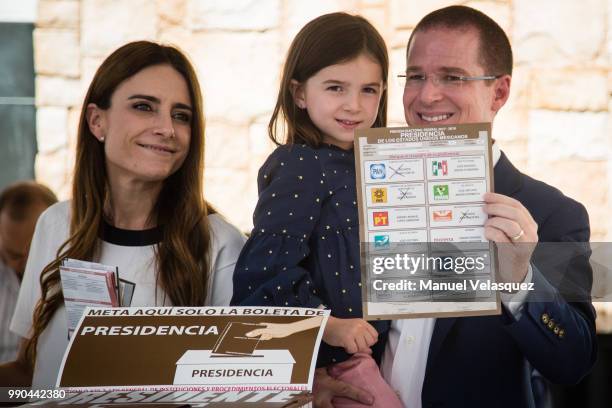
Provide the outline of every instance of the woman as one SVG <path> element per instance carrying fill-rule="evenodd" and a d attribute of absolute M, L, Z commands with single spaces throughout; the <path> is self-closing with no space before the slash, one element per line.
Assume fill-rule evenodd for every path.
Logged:
<path fill-rule="evenodd" d="M 204 126 L 200 88 L 193 68 L 185 56 L 175 48 L 141 41 L 127 44 L 110 55 L 98 69 L 86 95 L 79 123 L 72 201 L 57 204 L 43 214 L 37 225 L 11 329 L 25 338 L 18 360 L 0 368 L 0 382 L 47 387 L 54 385 L 67 343 L 66 315 L 60 285 L 59 264 L 65 257 L 117 265 L 121 277 L 136 283 L 132 306 L 176 305 L 227 305 L 231 297 L 233 268 L 245 239 L 238 231 L 216 214 L 203 198 L 202 190 L 204 138 Z"/>

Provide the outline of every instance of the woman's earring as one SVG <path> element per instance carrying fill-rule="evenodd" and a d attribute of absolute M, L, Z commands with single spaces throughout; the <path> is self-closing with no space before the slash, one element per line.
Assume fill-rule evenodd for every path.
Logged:
<path fill-rule="evenodd" d="M 103 136 L 102 135 L 99 139 L 99 141 L 103 143 L 105 141 L 105 137 Z"/>

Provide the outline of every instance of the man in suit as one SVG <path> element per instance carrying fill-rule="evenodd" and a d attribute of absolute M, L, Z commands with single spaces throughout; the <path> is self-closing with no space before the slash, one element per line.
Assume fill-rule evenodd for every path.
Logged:
<path fill-rule="evenodd" d="M 554 188 L 520 173 L 494 143 L 493 149 L 495 192 L 485 194 L 485 212 L 490 216 L 485 225 L 485 238 L 497 243 L 500 253 L 500 281 L 533 283 L 535 290 L 501 294 L 502 315 L 479 317 L 395 320 L 392 324 L 381 368 L 385 378 L 400 396 L 406 407 L 526 407 L 535 405 L 530 379 L 533 369 L 553 383 L 576 383 L 590 370 L 596 358 L 595 315 L 590 300 L 591 271 L 588 262 L 588 245 L 575 243 L 571 248 L 543 247 L 542 242 L 588 243 L 590 233 L 588 216 L 584 207 Z M 407 124 L 415 126 L 492 122 L 509 97 L 512 71 L 512 51 L 507 37 L 497 23 L 479 11 L 463 6 L 451 6 L 430 13 L 417 24 L 408 42 L 403 104 Z M 367 403 L 375 396 L 330 378 L 324 371 L 318 370 L 316 378 L 320 392 L 315 397 L 315 406 L 329 406 L 333 397 L 344 396 Z M 551 256 L 559 258 L 561 249 L 566 255 L 563 261 L 551 262 Z"/>

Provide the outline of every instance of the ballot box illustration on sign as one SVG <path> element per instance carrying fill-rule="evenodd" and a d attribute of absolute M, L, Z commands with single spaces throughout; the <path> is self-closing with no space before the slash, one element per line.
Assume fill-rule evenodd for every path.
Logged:
<path fill-rule="evenodd" d="M 174 380 L 175 385 L 203 384 L 208 385 L 239 384 L 290 384 L 295 361 L 289 350 L 284 349 L 274 350 L 256 350 L 260 341 L 260 337 L 248 337 L 247 333 L 259 328 L 265 328 L 264 325 L 240 322 L 231 322 L 227 324 L 212 350 L 187 350 L 177 362 Z"/>

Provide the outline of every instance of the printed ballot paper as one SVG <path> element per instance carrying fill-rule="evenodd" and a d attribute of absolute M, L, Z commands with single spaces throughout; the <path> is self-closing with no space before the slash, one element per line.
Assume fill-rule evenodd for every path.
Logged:
<path fill-rule="evenodd" d="M 184 391 L 187 387 L 191 391 L 247 391 L 278 390 L 311 391 L 318 350 L 329 311 L 320 309 L 261 307 L 147 307 L 143 308 L 88 308 L 79 323 L 66 351 L 56 385 L 74 391 L 133 391 L 137 390 L 168 391 Z"/>
<path fill-rule="evenodd" d="M 499 314 L 500 308 L 497 291 L 490 289 L 495 280 L 497 266 L 495 248 L 484 236 L 484 224 L 488 218 L 483 209 L 483 194 L 493 190 L 491 127 L 489 123 L 415 128 L 377 128 L 356 131 L 355 148 L 360 230 L 362 285 L 364 318 L 372 319 Z"/>
<path fill-rule="evenodd" d="M 107 307 L 130 306 L 135 284 L 119 278 L 117 267 L 113 266 L 67 258 L 63 260 L 59 268 L 61 280 L 62 289 L 68 322 L 67 326 L 70 337 L 87 306 Z"/>

